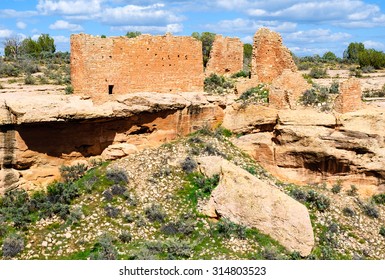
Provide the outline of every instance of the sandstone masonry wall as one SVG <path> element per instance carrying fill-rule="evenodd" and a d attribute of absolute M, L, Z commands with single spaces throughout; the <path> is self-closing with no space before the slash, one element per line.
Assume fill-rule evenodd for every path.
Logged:
<path fill-rule="evenodd" d="M 360 81 L 356 78 L 351 78 L 341 83 L 340 84 L 339 89 L 340 93 L 335 101 L 334 107 L 335 111 L 340 113 L 344 113 L 356 111 L 362 109 L 362 103 L 361 96 L 362 94 Z"/>
<path fill-rule="evenodd" d="M 299 72 L 294 72 L 286 68 L 279 77 L 273 80 L 271 87 L 270 85 L 269 100 L 269 105 L 277 109 L 295 109 L 300 98 L 303 93 L 307 90 L 311 88 L 311 85 L 306 82 L 306 81 Z"/>
<path fill-rule="evenodd" d="M 107 96 L 111 94 L 120 94 L 138 92 L 154 92 L 167 93 L 203 91 L 203 74 L 201 42 L 191 37 L 175 37 L 171 35 L 159 36 L 142 35 L 136 38 L 116 37 L 102 38 L 83 34 L 71 35 L 71 79 L 75 93 L 89 95 L 96 97 Z"/>
<path fill-rule="evenodd" d="M 237 73 L 243 69 L 243 45 L 242 41 L 238 38 L 223 37 L 222 35 L 216 35 L 210 54 L 210 58 L 207 65 L 206 70 L 206 75 L 209 75 L 213 73 L 220 74 L 220 75 Z"/>
<path fill-rule="evenodd" d="M 261 28 L 256 33 L 254 37 L 251 74 L 253 79 L 257 79 L 261 83 L 271 83 L 276 78 L 281 75 L 284 69 L 290 69 L 295 72 L 297 68 L 288 49 L 283 45 L 281 35 L 266 28 Z"/>

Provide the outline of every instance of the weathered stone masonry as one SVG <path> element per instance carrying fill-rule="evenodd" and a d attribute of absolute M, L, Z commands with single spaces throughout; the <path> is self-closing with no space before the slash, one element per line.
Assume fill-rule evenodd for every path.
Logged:
<path fill-rule="evenodd" d="M 283 45 L 281 35 L 266 28 L 261 28 L 256 33 L 254 37 L 253 53 L 251 74 L 253 79 L 256 79 L 260 83 L 271 83 L 275 79 L 281 75 L 284 69 L 289 69 L 296 73 L 297 68 L 288 49 Z"/>
<path fill-rule="evenodd" d="M 96 97 L 107 96 L 111 94 L 121 94 L 137 92 L 165 92 L 169 93 L 203 91 L 203 82 L 204 76 L 202 62 L 201 42 L 191 37 L 175 37 L 169 34 L 158 36 L 142 35 L 136 38 L 116 37 L 102 38 L 84 34 L 71 35 L 71 76 L 74 93 L 89 95 Z"/>
<path fill-rule="evenodd" d="M 209 75 L 213 73 L 220 74 L 220 75 L 237 73 L 243 69 L 243 45 L 242 41 L 238 38 L 223 37 L 222 35 L 216 35 L 210 54 L 210 58 L 207 65 L 206 70 L 206 75 Z"/>

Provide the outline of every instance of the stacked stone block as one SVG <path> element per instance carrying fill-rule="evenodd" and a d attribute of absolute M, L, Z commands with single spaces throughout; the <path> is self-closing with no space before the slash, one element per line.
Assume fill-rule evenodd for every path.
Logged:
<path fill-rule="evenodd" d="M 102 97 L 111 94 L 122 94 L 138 92 L 150 92 L 169 93 L 203 91 L 203 82 L 204 78 L 202 60 L 201 42 L 191 37 L 176 37 L 169 34 L 158 36 L 142 35 L 136 38 L 118 37 L 103 38 L 83 34 L 71 35 L 71 79 L 75 94 L 89 95 L 95 98 Z"/>
<path fill-rule="evenodd" d="M 223 37 L 222 35 L 216 35 L 210 54 L 210 58 L 206 67 L 206 74 L 207 76 L 213 73 L 221 75 L 225 75 L 226 74 L 230 75 L 238 72 L 243 69 L 243 45 L 242 41 L 238 38 Z"/>

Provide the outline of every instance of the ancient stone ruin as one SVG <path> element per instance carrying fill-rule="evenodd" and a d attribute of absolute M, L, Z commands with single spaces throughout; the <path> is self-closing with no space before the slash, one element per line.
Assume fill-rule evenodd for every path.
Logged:
<path fill-rule="evenodd" d="M 340 83 L 339 89 L 340 93 L 336 99 L 334 107 L 335 111 L 339 113 L 344 113 L 356 111 L 361 109 L 363 104 L 362 103 L 361 96 L 362 94 L 360 81 L 356 78 L 351 78 L 348 80 Z"/>
<path fill-rule="evenodd" d="M 201 42 L 189 36 L 183 37 L 176 37 L 169 34 L 158 36 L 142 35 L 136 38 L 118 37 L 102 38 L 83 34 L 71 35 L 71 81 L 76 94 L 89 95 L 96 98 L 116 94 L 121 94 L 139 92 L 157 92 L 166 93 L 203 91 L 203 74 Z"/>
<path fill-rule="evenodd" d="M 290 69 L 297 72 L 297 68 L 292 58 L 290 51 L 283 45 L 281 35 L 266 28 L 261 28 L 256 33 L 254 37 L 251 74 L 252 78 L 257 80 L 261 83 L 270 83 L 279 76 L 281 75 L 284 69 Z"/>
<path fill-rule="evenodd" d="M 311 88 L 311 85 L 306 82 L 306 81 L 299 72 L 294 72 L 289 69 L 284 69 L 282 74 L 273 81 L 270 87 L 269 98 L 269 105 L 278 109 L 296 109 L 298 101 L 302 94 L 307 90 Z"/>
<path fill-rule="evenodd" d="M 207 76 L 213 73 L 221 75 L 237 73 L 243 69 L 243 45 L 242 41 L 238 38 L 223 37 L 222 35 L 216 35 L 210 54 L 210 58 L 206 67 L 205 71 Z"/>

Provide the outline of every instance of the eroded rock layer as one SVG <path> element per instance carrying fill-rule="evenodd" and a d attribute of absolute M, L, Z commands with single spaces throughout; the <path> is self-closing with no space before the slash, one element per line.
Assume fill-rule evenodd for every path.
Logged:
<path fill-rule="evenodd" d="M 233 131 L 245 135 L 233 140 L 235 144 L 245 150 L 273 174 L 282 180 L 301 184 L 316 183 L 334 183 L 340 179 L 345 187 L 349 188 L 351 184 L 356 184 L 362 195 L 370 195 L 382 190 L 385 177 L 385 154 L 384 131 L 385 115 L 381 109 L 363 110 L 340 115 L 318 112 L 313 109 L 306 109 L 294 111 L 290 110 L 279 110 L 266 107 L 262 109 L 258 107 L 245 109 L 232 106 L 227 109 L 233 121 L 229 126 Z M 230 122 L 226 111 L 224 125 Z M 249 112 L 255 112 L 255 117 Z"/>
<path fill-rule="evenodd" d="M 223 109 L 216 103 L 209 103 L 202 93 L 165 94 L 157 96 L 146 93 L 141 94 L 123 95 L 115 100 L 97 106 L 90 100 L 84 100 L 76 96 L 52 96 L 48 99 L 43 95 L 25 99 L 11 95 L 3 96 L 0 119 L 1 128 L 0 139 L 0 192 L 20 184 L 27 188 L 33 188 L 37 185 L 47 183 L 59 177 L 59 166 L 101 155 L 105 159 L 115 159 L 144 148 L 156 146 L 201 128 L 206 125 L 217 126 L 223 121 Z"/>

